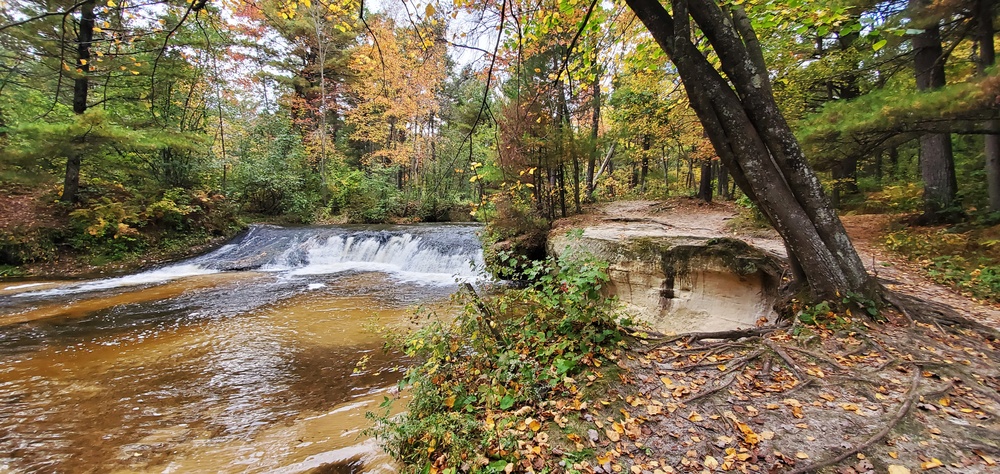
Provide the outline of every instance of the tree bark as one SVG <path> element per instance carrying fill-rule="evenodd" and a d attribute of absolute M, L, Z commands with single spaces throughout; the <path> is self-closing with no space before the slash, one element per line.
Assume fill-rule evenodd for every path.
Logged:
<path fill-rule="evenodd" d="M 1000 211 L 1000 121 L 993 120 L 989 122 L 989 128 L 998 133 L 989 134 L 984 137 L 985 167 L 990 210 L 994 212 Z M 995 0 L 977 0 L 976 8 L 977 39 L 980 51 L 978 65 L 978 71 L 980 75 L 985 75 L 986 69 L 995 63 L 995 56 L 993 14 Z"/>
<path fill-rule="evenodd" d="M 77 68 L 81 71 L 74 81 L 73 110 L 75 114 L 80 115 L 87 111 L 88 105 L 89 79 L 91 48 L 96 19 L 95 10 L 96 0 L 89 0 L 81 5 L 81 12 L 76 43 L 77 47 Z M 80 147 L 74 146 L 67 157 L 67 161 L 62 195 L 60 199 L 64 202 L 76 202 L 78 198 L 80 172 L 82 161 L 82 142 Z"/>
<path fill-rule="evenodd" d="M 713 191 L 713 185 L 712 160 L 702 160 L 700 168 L 700 178 L 699 189 L 697 197 L 708 203 L 712 203 Z"/>
<path fill-rule="evenodd" d="M 719 197 L 723 200 L 731 200 L 731 195 L 729 189 L 729 180 L 728 169 L 720 162 L 716 162 L 718 165 L 717 173 L 718 191 Z"/>
<path fill-rule="evenodd" d="M 823 191 L 818 178 L 806 162 L 798 143 L 776 104 L 766 70 L 760 67 L 761 57 L 759 42 L 744 15 L 738 10 L 728 13 L 711 0 L 672 0 L 673 18 L 657 0 L 625 0 L 673 62 L 684 84 L 692 107 L 696 112 L 712 144 L 738 186 L 756 203 L 785 241 L 794 266 L 809 271 L 796 276 L 808 285 L 814 298 L 837 301 L 845 294 L 856 293 L 875 296 L 878 287 L 869 276 Z M 708 61 L 690 39 L 690 18 L 696 22 L 721 60 L 724 78 Z"/>
<path fill-rule="evenodd" d="M 920 166 L 921 176 L 924 182 L 924 213 L 921 220 L 928 223 L 950 222 L 960 217 L 961 212 L 957 208 L 957 180 L 955 174 L 953 154 L 950 134 L 942 133 L 931 133 L 920 136 Z M 917 89 L 923 91 L 936 89 L 945 85 L 944 56 L 937 19 L 932 24 L 926 25 L 912 40 L 914 52 L 914 66 Z M 910 5 L 917 14 L 927 6 L 923 0 L 911 0 Z"/>
<path fill-rule="evenodd" d="M 586 200 L 591 203 L 594 199 L 593 195 L 595 188 L 595 169 L 598 152 L 598 138 L 601 108 L 601 101 L 600 78 L 598 77 L 592 85 L 593 104 L 591 130 L 590 136 L 592 149 L 588 158 L 586 173 Z"/>

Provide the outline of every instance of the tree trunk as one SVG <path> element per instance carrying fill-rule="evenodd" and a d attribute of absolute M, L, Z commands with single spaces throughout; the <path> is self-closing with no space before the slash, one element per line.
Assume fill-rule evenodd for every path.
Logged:
<path fill-rule="evenodd" d="M 711 203 L 713 195 L 713 185 L 712 160 L 702 160 L 700 168 L 700 178 L 699 189 L 697 197 L 707 203 Z"/>
<path fill-rule="evenodd" d="M 723 200 L 731 200 L 731 195 L 729 189 L 729 177 L 727 168 L 719 162 L 715 162 L 718 166 L 717 174 L 718 190 L 719 197 Z"/>
<path fill-rule="evenodd" d="M 600 118 L 601 99 L 600 84 L 599 76 L 592 85 L 593 105 L 591 129 L 591 143 L 592 149 L 588 158 L 586 174 L 586 200 L 591 203 L 594 199 L 593 195 L 595 188 L 595 171 L 596 161 L 598 154 L 598 137 Z"/>
<path fill-rule="evenodd" d="M 992 120 L 988 125 L 991 131 L 996 131 L 997 133 L 985 135 L 985 168 L 990 210 L 994 212 L 1000 211 L 1000 121 Z M 986 69 L 995 63 L 995 56 L 993 14 L 994 0 L 978 0 L 976 7 L 977 38 L 980 50 L 978 65 L 978 71 L 980 75 L 985 75 Z"/>
<path fill-rule="evenodd" d="M 91 48 L 96 17 L 95 12 L 96 0 L 88 0 L 81 5 L 81 13 L 76 44 L 77 44 L 77 68 L 81 71 L 74 81 L 73 106 L 74 113 L 78 115 L 83 114 L 88 109 L 89 76 L 91 53 Z M 66 202 L 76 202 L 78 198 L 80 172 L 82 160 L 82 142 L 79 147 L 75 147 L 68 155 L 61 201 Z"/>
<path fill-rule="evenodd" d="M 649 151 L 651 148 L 651 137 L 648 135 L 644 135 L 642 139 L 642 148 L 640 164 L 639 185 L 640 189 L 640 193 L 645 193 L 646 189 L 646 182 L 649 169 Z"/>
<path fill-rule="evenodd" d="M 869 276 L 822 190 L 819 180 L 806 162 L 798 143 L 778 108 L 772 92 L 759 43 L 744 12 L 738 6 L 727 12 L 711 0 L 672 0 L 672 10 L 677 23 L 657 0 L 625 0 L 673 62 L 687 91 L 689 99 L 718 155 L 729 169 L 731 176 L 747 196 L 756 203 L 785 241 L 793 269 L 800 268 L 809 272 L 796 271 L 795 278 L 808 285 L 814 298 L 835 301 L 850 293 L 876 296 L 877 286 Z M 691 41 L 689 17 L 693 18 L 720 59 L 724 78 Z"/>
<path fill-rule="evenodd" d="M 920 136 L 920 166 L 921 176 L 924 182 L 924 214 L 921 219 L 927 223 L 951 222 L 960 217 L 961 212 L 957 208 L 957 185 L 950 133 L 931 133 Z M 923 30 L 912 38 L 914 53 L 914 65 L 917 88 L 922 91 L 936 89 L 945 85 L 944 56 L 937 19 L 931 25 L 925 25 Z M 927 5 L 921 0 L 911 0 L 910 6 L 919 12 Z"/>

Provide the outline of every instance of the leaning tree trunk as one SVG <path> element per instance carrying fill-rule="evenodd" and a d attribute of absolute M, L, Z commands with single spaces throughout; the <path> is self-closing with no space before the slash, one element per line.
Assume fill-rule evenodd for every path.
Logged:
<path fill-rule="evenodd" d="M 924 182 L 924 213 L 922 220 L 927 223 L 951 222 L 958 218 L 961 213 L 956 211 L 957 201 L 957 185 L 950 133 L 928 133 L 920 136 L 920 166 L 921 176 Z M 914 66 L 917 89 L 922 91 L 936 89 L 945 86 L 944 56 L 937 19 L 928 25 L 912 38 L 914 53 Z M 927 5 L 923 0 L 911 0 L 911 6 L 918 11 Z"/>
<path fill-rule="evenodd" d="M 78 76 L 74 81 L 73 106 L 74 113 L 78 115 L 83 114 L 87 109 L 91 52 L 95 22 L 95 0 L 88 0 L 81 5 L 81 15 L 77 38 L 77 62 Z M 75 202 L 78 196 L 80 171 L 82 162 L 82 143 L 81 146 L 73 146 L 67 157 L 67 163 L 64 178 L 63 192 L 61 198 L 62 202 Z"/>
<path fill-rule="evenodd" d="M 774 99 L 759 43 L 747 17 L 740 7 L 725 11 L 711 0 L 672 0 L 673 18 L 657 0 L 625 0 L 673 62 L 685 86 L 689 99 L 714 147 L 736 183 L 760 208 L 785 241 L 796 278 L 808 286 L 815 299 L 836 300 L 850 292 L 875 296 L 877 286 L 867 273 L 837 216 L 829 204 L 816 175 L 806 162 L 802 151 Z M 718 72 L 691 40 L 690 19 L 695 21 L 720 59 L 725 78 Z"/>

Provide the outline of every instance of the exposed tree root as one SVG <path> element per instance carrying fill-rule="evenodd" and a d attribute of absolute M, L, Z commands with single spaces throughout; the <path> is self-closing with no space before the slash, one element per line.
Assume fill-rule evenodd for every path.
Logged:
<path fill-rule="evenodd" d="M 988 326 L 963 316 L 947 305 L 888 290 L 885 290 L 883 296 L 884 300 L 899 310 L 911 320 L 939 326 L 944 325 L 951 328 L 951 332 L 962 334 L 958 330 L 964 329 L 971 330 L 992 341 L 1000 340 L 1000 332 Z"/>
<path fill-rule="evenodd" d="M 782 326 L 766 326 L 768 327 L 712 332 L 702 332 L 686 333 L 671 337 L 663 341 L 657 348 L 682 340 L 689 344 L 697 341 L 718 339 L 725 340 L 738 340 L 751 337 L 758 337 L 769 334 L 783 328 Z"/>
<path fill-rule="evenodd" d="M 833 458 L 818 462 L 792 470 L 789 474 L 802 474 L 810 472 L 814 472 L 826 467 L 839 463 L 861 451 L 866 449 L 882 439 L 890 433 L 906 416 L 914 403 L 919 397 L 917 390 L 920 381 L 921 373 L 916 369 L 905 399 L 892 419 L 880 430 L 863 442 L 843 452 L 839 455 Z"/>

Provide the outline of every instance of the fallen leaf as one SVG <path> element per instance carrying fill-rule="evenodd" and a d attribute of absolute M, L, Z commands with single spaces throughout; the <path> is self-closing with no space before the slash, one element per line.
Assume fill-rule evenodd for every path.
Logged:
<path fill-rule="evenodd" d="M 978 449 L 974 449 L 973 453 L 982 458 L 985 463 L 990 466 L 996 465 L 996 461 L 991 457 L 987 455 L 982 451 Z"/>
<path fill-rule="evenodd" d="M 703 421 L 703 417 L 695 411 L 692 411 L 688 418 L 690 421 L 695 422 L 699 422 Z"/>
<path fill-rule="evenodd" d="M 760 438 L 766 440 L 772 440 L 775 434 L 773 431 L 762 431 L 759 435 Z"/>
<path fill-rule="evenodd" d="M 538 432 L 540 430 L 541 426 L 540 422 L 536 420 L 533 418 L 526 418 L 525 422 L 529 429 L 534 432 Z"/>
<path fill-rule="evenodd" d="M 911 471 L 907 468 L 903 466 L 899 465 L 888 465 L 888 474 L 911 474 Z"/>
<path fill-rule="evenodd" d="M 712 456 L 706 456 L 703 462 L 704 467 L 713 470 L 719 467 L 720 463 Z"/>
<path fill-rule="evenodd" d="M 930 459 L 932 460 L 921 463 L 921 467 L 923 470 L 927 470 L 943 466 L 943 464 L 940 460 L 936 458 Z"/>
<path fill-rule="evenodd" d="M 618 442 L 620 439 L 620 434 L 617 432 L 611 429 L 606 429 L 605 432 L 606 436 L 613 442 Z"/>
<path fill-rule="evenodd" d="M 444 405 L 448 408 L 453 408 L 456 401 L 456 396 L 452 395 L 452 396 L 447 397 L 444 402 Z"/>
<path fill-rule="evenodd" d="M 894 459 L 898 459 L 898 452 L 892 451 L 888 452 L 888 454 L 890 457 Z"/>
<path fill-rule="evenodd" d="M 800 451 L 795 454 L 796 458 L 801 459 L 807 459 L 810 457 L 805 453 Z"/>

